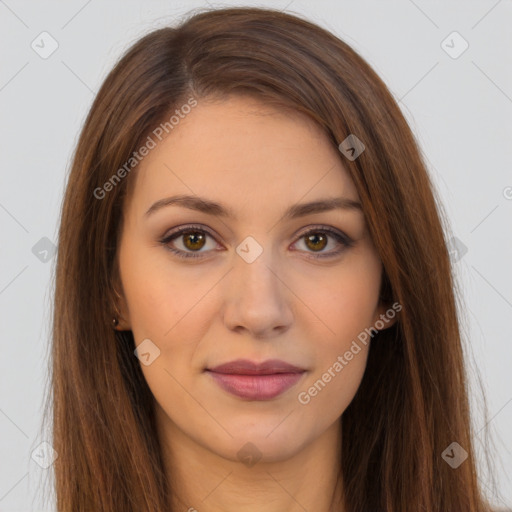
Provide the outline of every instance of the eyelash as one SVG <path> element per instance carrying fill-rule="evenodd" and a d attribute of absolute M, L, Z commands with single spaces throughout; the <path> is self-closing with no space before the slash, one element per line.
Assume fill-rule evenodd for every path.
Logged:
<path fill-rule="evenodd" d="M 204 252 L 186 252 L 169 246 L 169 242 L 180 237 L 181 235 L 198 232 L 204 233 L 212 238 L 216 241 L 215 237 L 207 230 L 200 226 L 196 225 L 190 225 L 178 229 L 161 239 L 160 242 L 165 248 L 173 253 L 178 257 L 183 259 L 198 258 L 203 258 Z M 316 234 L 320 233 L 329 235 L 342 245 L 342 248 L 326 254 L 316 254 L 312 253 L 308 258 L 317 259 L 329 258 L 337 256 L 346 249 L 351 247 L 355 244 L 347 235 L 339 233 L 325 226 L 316 226 L 303 233 L 298 237 L 297 241 L 311 234 Z"/>

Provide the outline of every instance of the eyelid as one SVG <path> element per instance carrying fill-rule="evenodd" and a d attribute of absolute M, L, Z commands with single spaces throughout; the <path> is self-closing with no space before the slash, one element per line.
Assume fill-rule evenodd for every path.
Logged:
<path fill-rule="evenodd" d="M 196 230 L 198 231 L 202 231 L 206 233 L 216 240 L 216 238 L 210 230 L 211 229 L 202 225 L 191 224 L 189 225 L 185 225 L 174 229 L 167 233 L 162 237 L 162 241 L 164 240 L 168 240 L 181 234 L 189 232 Z"/>
<path fill-rule="evenodd" d="M 307 257 L 318 260 L 337 256 L 346 249 L 350 248 L 354 245 L 354 241 L 342 231 L 327 225 L 316 224 L 303 227 L 294 237 L 295 241 L 291 244 L 293 245 L 300 241 L 303 237 L 310 233 L 319 232 L 325 233 L 336 240 L 342 247 L 339 249 L 325 253 L 321 252 L 317 253 L 305 251 L 308 255 Z M 169 242 L 184 234 L 195 231 L 204 232 L 219 244 L 215 235 L 211 232 L 209 228 L 203 225 L 193 224 L 179 227 L 165 234 L 160 241 L 162 245 L 182 259 L 193 258 L 202 258 L 211 251 L 185 251 L 169 247 Z"/>
<path fill-rule="evenodd" d="M 333 250 L 329 252 L 320 252 L 315 254 L 314 252 L 306 252 L 307 256 L 318 260 L 324 258 L 326 259 L 340 255 L 343 251 L 352 247 L 355 243 L 353 239 L 340 230 L 326 225 L 316 224 L 314 225 L 310 225 L 299 231 L 295 236 L 296 240 L 292 245 L 293 245 L 299 241 L 308 234 L 317 232 L 324 233 L 333 238 L 342 246 L 341 249 Z"/>
<path fill-rule="evenodd" d="M 218 244 L 216 236 L 212 234 L 209 228 L 202 225 L 192 224 L 179 227 L 165 234 L 160 242 L 165 248 L 183 259 L 192 258 L 202 258 L 205 251 L 185 251 L 169 247 L 169 243 L 173 240 L 178 238 L 182 235 L 191 232 L 198 231 L 206 233 L 209 236 Z M 183 256 L 184 253 L 188 256 Z"/>

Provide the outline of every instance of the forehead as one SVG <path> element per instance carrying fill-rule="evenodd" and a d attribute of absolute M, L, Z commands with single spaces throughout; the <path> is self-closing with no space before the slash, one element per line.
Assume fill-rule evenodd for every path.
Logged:
<path fill-rule="evenodd" d="M 219 100 L 198 100 L 198 104 L 173 127 L 169 134 L 152 149 L 139 165 L 134 176 L 132 203 L 138 209 L 148 208 L 153 202 L 168 195 L 181 194 L 195 194 L 227 204 L 242 217 L 244 213 L 280 204 L 284 207 L 293 201 L 339 196 L 357 200 L 358 196 L 352 181 L 343 166 L 340 154 L 321 128 L 303 114 L 270 106 L 259 100 L 250 97 L 235 96 Z"/>

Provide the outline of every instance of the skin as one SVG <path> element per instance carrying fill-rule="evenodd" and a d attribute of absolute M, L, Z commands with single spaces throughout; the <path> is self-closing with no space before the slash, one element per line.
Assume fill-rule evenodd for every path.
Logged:
<path fill-rule="evenodd" d="M 342 501 L 342 482 L 338 481 L 342 415 L 356 393 L 365 370 L 369 345 L 360 344 L 361 350 L 305 406 L 298 401 L 299 392 L 308 390 L 349 348 L 360 333 L 373 325 L 389 307 L 378 302 L 382 265 L 368 234 L 362 210 L 337 209 L 281 221 L 284 211 L 293 204 L 334 197 L 359 200 L 356 190 L 343 165 L 343 157 L 317 126 L 301 114 L 274 109 L 257 100 L 239 95 L 216 101 L 203 99 L 143 160 L 133 177 L 135 182 L 124 208 L 124 221 L 118 256 L 121 282 L 120 329 L 132 329 L 136 345 L 148 338 L 160 351 L 159 357 L 141 368 L 155 399 L 158 429 L 166 465 L 177 492 L 176 510 L 265 512 L 328 511 Z M 204 369 L 239 358 L 257 361 L 278 358 L 307 370 L 296 385 L 279 396 L 265 401 L 244 400 L 222 390 Z M 157 200 L 177 194 L 195 195 L 221 203 L 235 212 L 236 220 L 172 205 L 144 215 Z M 210 231 L 202 247 L 182 234 L 168 244 L 189 253 L 202 252 L 203 258 L 179 259 L 160 242 L 172 229 L 194 223 Z M 320 223 L 353 239 L 353 247 L 345 247 L 330 235 L 326 244 L 307 244 L 305 234 Z M 264 251 L 250 264 L 235 251 L 247 236 L 253 237 Z M 249 442 L 260 458 L 253 466 L 240 460 L 236 453 Z M 315 254 L 333 254 L 339 248 L 341 254 L 317 260 Z"/>

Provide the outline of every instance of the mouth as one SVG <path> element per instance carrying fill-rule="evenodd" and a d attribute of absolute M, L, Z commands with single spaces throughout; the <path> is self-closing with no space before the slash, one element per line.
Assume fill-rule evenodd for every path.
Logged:
<path fill-rule="evenodd" d="M 298 383 L 307 370 L 279 360 L 270 360 L 260 363 L 247 360 L 237 360 L 220 365 L 205 370 L 222 389 L 233 395 L 246 400 L 269 400 L 280 395 Z"/>

